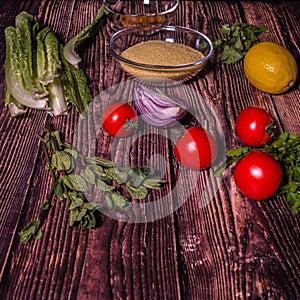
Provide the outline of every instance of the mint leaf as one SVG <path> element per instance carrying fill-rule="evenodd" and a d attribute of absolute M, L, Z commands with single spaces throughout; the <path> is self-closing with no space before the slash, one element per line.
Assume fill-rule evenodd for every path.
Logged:
<path fill-rule="evenodd" d="M 89 191 L 88 190 L 87 184 L 83 177 L 77 174 L 68 174 L 70 175 L 65 175 L 61 177 L 61 178 L 63 182 L 69 189 L 77 191 L 85 192 Z"/>
<path fill-rule="evenodd" d="M 20 233 L 19 231 L 19 235 L 21 239 L 21 240 L 24 244 L 28 243 L 31 239 L 35 239 L 37 240 L 42 237 L 42 232 L 40 226 L 41 226 L 41 222 L 39 221 L 30 221 L 24 228 Z"/>
<path fill-rule="evenodd" d="M 115 206 L 118 207 L 126 207 L 130 205 L 130 203 L 126 197 L 117 192 L 113 192 L 115 193 L 112 193 L 111 198 L 114 203 Z"/>
<path fill-rule="evenodd" d="M 96 183 L 97 187 L 102 191 L 104 192 L 111 191 L 115 189 L 115 187 L 106 183 L 102 180 L 98 179 Z"/>
<path fill-rule="evenodd" d="M 59 171 L 65 171 L 70 172 L 74 169 L 73 160 L 73 159 L 70 153 L 65 151 L 56 151 L 53 155 L 51 161 L 52 165 Z"/>
<path fill-rule="evenodd" d="M 148 189 L 143 187 L 135 187 L 128 184 L 126 184 L 127 189 L 132 198 L 139 199 L 145 199 L 148 194 Z"/>
<path fill-rule="evenodd" d="M 167 182 L 159 179 L 145 179 L 143 182 L 143 186 L 147 188 L 154 189 L 158 190 L 161 189 L 162 184 L 163 184 Z"/>
<path fill-rule="evenodd" d="M 217 56 L 226 64 L 232 64 L 237 62 L 241 60 L 245 55 L 248 50 L 257 43 L 259 42 L 258 36 L 263 32 L 270 32 L 267 28 L 263 26 L 260 27 L 243 23 L 236 22 L 233 25 L 225 24 L 219 29 L 219 32 L 227 36 L 226 38 L 222 38 L 214 42 L 213 44 L 215 48 L 223 47 L 222 52 Z"/>

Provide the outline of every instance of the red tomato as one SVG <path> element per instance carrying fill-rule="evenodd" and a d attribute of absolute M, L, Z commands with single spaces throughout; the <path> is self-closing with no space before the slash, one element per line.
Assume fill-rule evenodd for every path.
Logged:
<path fill-rule="evenodd" d="M 279 163 L 271 156 L 263 152 L 259 151 L 252 151 L 240 160 L 237 163 L 234 169 L 234 179 L 237 186 L 240 191 L 247 197 L 253 200 L 264 200 L 274 195 L 278 189 L 282 179 L 282 170 Z"/>
<path fill-rule="evenodd" d="M 275 128 L 274 124 L 269 114 L 263 108 L 257 107 L 248 107 L 241 111 L 237 118 L 236 123 L 236 133 L 241 142 L 246 145 L 252 147 L 261 147 L 265 143 L 269 143 L 273 137 Z"/>
<path fill-rule="evenodd" d="M 183 165 L 188 168 L 196 170 L 200 170 L 208 168 L 212 164 L 216 158 L 218 151 L 216 140 L 214 138 L 209 132 L 204 129 L 200 127 L 192 127 L 186 131 L 186 132 L 177 142 L 174 149 L 174 152 L 177 159 Z"/>
<path fill-rule="evenodd" d="M 128 136 L 134 132 L 137 127 L 138 118 L 137 113 L 133 107 L 128 104 L 120 102 L 115 102 L 107 107 L 104 111 L 102 115 L 102 127 L 109 135 L 119 137 L 124 137 Z"/>

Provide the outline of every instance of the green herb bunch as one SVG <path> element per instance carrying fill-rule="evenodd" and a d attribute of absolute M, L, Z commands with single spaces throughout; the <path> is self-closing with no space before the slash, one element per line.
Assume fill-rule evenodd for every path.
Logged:
<path fill-rule="evenodd" d="M 226 35 L 227 37 L 219 39 L 213 43 L 215 48 L 223 47 L 222 52 L 217 56 L 226 64 L 232 64 L 237 62 L 241 60 L 245 55 L 248 50 L 257 43 L 259 42 L 258 35 L 263 32 L 268 33 L 270 30 L 263 26 L 261 27 L 237 22 L 232 25 L 226 24 L 222 26 L 219 30 L 220 33 Z"/>
<path fill-rule="evenodd" d="M 102 208 L 110 210 L 118 208 L 124 208 L 132 206 L 129 198 L 142 199 L 146 198 L 150 189 L 159 190 L 166 181 L 154 177 L 154 170 L 149 167 L 115 167 L 112 161 L 101 157 L 88 157 L 84 156 L 73 148 L 69 143 L 62 140 L 58 131 L 46 132 L 45 137 L 41 138 L 45 156 L 47 161 L 46 168 L 50 172 L 52 179 L 52 187 L 46 199 L 40 206 L 40 215 L 38 220 L 30 221 L 19 234 L 23 243 L 26 243 L 32 239 L 39 239 L 42 235 L 41 226 L 51 206 L 51 201 L 54 194 L 62 201 L 67 201 L 70 215 L 70 226 L 79 225 L 88 229 L 96 227 L 97 221 L 95 215 L 98 209 Z M 102 203 L 93 204 L 87 201 L 86 195 L 95 187 L 104 193 L 105 205 Z M 126 189 L 130 197 L 127 197 L 121 192 Z M 81 170 L 77 173 L 77 169 Z"/>
<path fill-rule="evenodd" d="M 278 194 L 286 196 L 286 200 L 291 206 L 291 213 L 294 215 L 300 213 L 300 136 L 285 132 L 277 136 L 271 143 L 267 144 L 260 148 L 255 148 L 254 150 L 259 150 L 268 154 L 275 158 L 281 165 L 284 173 L 283 180 L 280 188 Z M 251 151 L 254 149 L 245 147 L 240 147 L 227 151 L 227 158 L 223 165 L 215 171 L 215 176 L 219 177 L 225 169 L 234 163 L 237 162 Z"/>

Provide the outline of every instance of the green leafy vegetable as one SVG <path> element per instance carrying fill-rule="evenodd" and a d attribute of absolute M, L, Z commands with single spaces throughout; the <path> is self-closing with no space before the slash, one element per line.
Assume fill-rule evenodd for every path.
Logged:
<path fill-rule="evenodd" d="M 81 62 L 81 58 L 74 52 L 76 48 L 90 37 L 95 34 L 99 28 L 99 27 L 103 25 L 106 20 L 106 16 L 105 11 L 103 6 L 101 6 L 96 15 L 90 24 L 83 29 L 74 37 L 67 42 L 63 50 L 64 55 L 68 62 L 75 66 L 77 69 L 80 62 Z"/>
<path fill-rule="evenodd" d="M 5 105 L 7 105 L 11 116 L 15 117 L 22 114 L 26 113 L 27 109 L 27 108 L 15 99 L 11 94 L 7 87 L 7 84 L 5 84 Z"/>
<path fill-rule="evenodd" d="M 226 38 L 222 38 L 214 42 L 213 44 L 215 48 L 222 47 L 222 51 L 218 57 L 226 64 L 232 64 L 237 62 L 241 60 L 245 55 L 248 50 L 254 45 L 259 42 L 258 35 L 263 32 L 268 33 L 270 30 L 263 26 L 261 27 L 237 22 L 232 25 L 227 24 L 223 25 L 220 29 L 220 33 L 226 35 Z"/>
<path fill-rule="evenodd" d="M 6 52 L 5 67 L 5 76 L 7 92 L 5 96 L 9 96 L 10 97 L 5 99 L 6 106 L 13 102 L 17 107 L 19 103 L 27 107 L 39 109 L 47 109 L 48 105 L 48 98 L 38 99 L 34 99 L 32 92 L 27 89 L 24 84 L 23 76 L 21 70 L 19 55 L 19 49 L 17 46 L 17 39 L 18 41 L 16 30 L 14 27 L 10 26 L 5 29 Z"/>
<path fill-rule="evenodd" d="M 26 244 L 27 243 L 33 238 L 36 240 L 37 240 L 42 237 L 42 232 L 40 226 L 41 226 L 41 222 L 39 221 L 30 221 L 25 227 L 19 234 L 20 237 L 22 242 Z"/>
<path fill-rule="evenodd" d="M 159 190 L 166 181 L 152 177 L 155 171 L 148 167 L 115 167 L 112 161 L 99 157 L 86 157 L 81 154 L 71 147 L 69 143 L 63 141 L 58 131 L 47 131 L 44 137 L 40 137 L 43 143 L 44 153 L 47 161 L 46 168 L 50 172 L 52 179 L 52 186 L 47 198 L 40 206 L 40 218 L 36 221 L 30 221 L 20 233 L 22 242 L 26 243 L 32 239 L 40 238 L 42 234 L 41 227 L 44 219 L 51 206 L 51 201 L 54 194 L 62 201 L 67 201 L 70 214 L 70 226 L 78 224 L 89 229 L 95 227 L 97 223 L 96 218 L 96 210 L 104 204 L 94 205 L 88 202 L 84 193 L 89 192 L 89 185 L 96 187 L 104 193 L 104 197 L 106 204 L 106 209 L 122 208 L 129 207 L 132 203 L 121 192 L 125 187 L 132 198 L 143 199 L 148 195 L 150 189 Z M 78 174 L 74 172 L 77 163 L 81 168 Z M 118 188 L 121 184 L 122 188 Z"/>
<path fill-rule="evenodd" d="M 16 27 L 8 26 L 5 30 L 6 51 L 5 68 L 5 84 L 6 88 L 5 99 L 5 104 L 8 106 L 11 116 L 15 117 L 26 112 L 26 107 L 42 110 L 46 110 L 52 115 L 57 116 L 66 113 L 69 108 L 68 102 L 73 104 L 82 118 L 92 99 L 92 95 L 88 83 L 87 78 L 83 70 L 78 69 L 78 62 L 74 68 L 74 65 L 68 61 L 70 52 L 66 51 L 55 35 L 51 28 L 42 26 L 35 17 L 24 11 L 17 15 L 15 19 Z M 75 37 L 70 41 L 67 44 L 75 48 L 96 32 L 104 22 L 106 18 L 103 7 L 101 7 L 92 22 L 87 26 Z"/>
<path fill-rule="evenodd" d="M 37 41 L 37 60 L 38 78 L 41 83 L 45 85 L 49 83 L 53 82 L 54 78 L 59 77 L 60 71 L 62 67 L 59 55 L 59 42 L 52 30 L 48 26 L 39 32 L 36 37 Z"/>
<path fill-rule="evenodd" d="M 92 101 L 92 97 L 91 92 L 88 86 L 87 79 L 82 69 L 77 69 L 71 64 L 67 61 L 63 54 L 63 47 L 64 46 L 60 45 L 60 54 L 62 65 L 62 72 L 60 76 L 64 89 L 65 94 L 69 101 L 74 105 L 78 112 L 82 115 L 84 111 L 88 108 L 88 104 Z"/>
<path fill-rule="evenodd" d="M 15 46 L 18 48 L 19 56 L 19 65 L 20 69 L 26 89 L 32 94 L 34 98 L 41 98 L 45 96 L 45 90 L 37 79 L 37 72 L 35 64 L 36 58 L 36 33 L 40 26 L 36 18 L 24 11 L 19 14 L 15 17 L 16 33 L 17 37 Z"/>
<path fill-rule="evenodd" d="M 295 215 L 300 212 L 300 136 L 289 133 L 282 133 L 275 138 L 271 143 L 267 144 L 260 148 L 256 148 L 253 150 L 260 150 L 272 156 L 282 165 L 284 173 L 282 185 L 278 193 L 286 196 L 286 200 L 291 206 L 291 213 Z M 227 153 L 227 159 L 215 172 L 215 176 L 221 176 L 222 172 L 231 165 L 239 160 L 252 150 L 251 148 L 243 147 L 230 150 Z"/>
<path fill-rule="evenodd" d="M 49 111 L 49 113 L 55 116 L 57 116 L 67 112 L 68 108 L 65 93 L 64 95 L 64 90 L 61 79 L 59 78 L 54 78 L 52 82 L 49 85 L 49 103 L 51 107 L 51 111 Z"/>

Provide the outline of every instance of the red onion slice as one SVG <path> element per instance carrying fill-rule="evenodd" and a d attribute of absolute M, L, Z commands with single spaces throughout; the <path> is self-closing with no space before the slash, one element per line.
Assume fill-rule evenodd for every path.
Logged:
<path fill-rule="evenodd" d="M 180 122 L 179 121 L 186 115 L 188 107 L 187 103 L 181 99 L 174 96 L 164 94 L 159 90 L 154 91 L 143 86 L 138 86 L 134 88 L 135 104 L 145 122 L 151 125 L 159 127 L 170 125 L 176 121 Z"/>

